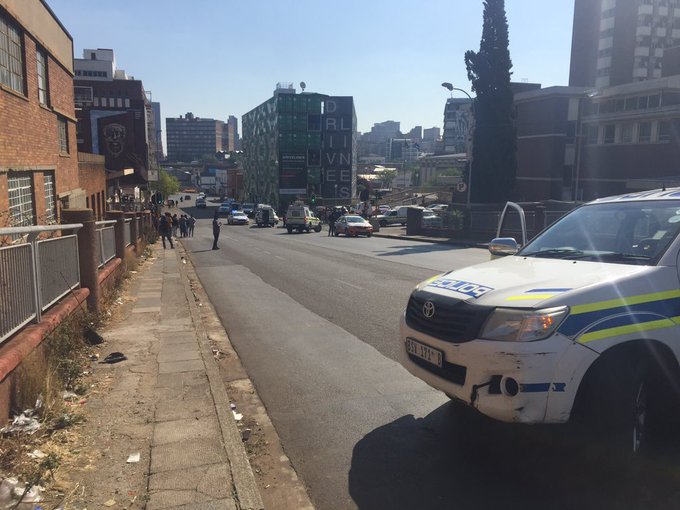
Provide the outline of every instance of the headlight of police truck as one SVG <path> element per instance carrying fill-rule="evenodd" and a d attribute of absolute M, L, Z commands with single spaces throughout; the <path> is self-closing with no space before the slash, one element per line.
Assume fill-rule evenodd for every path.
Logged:
<path fill-rule="evenodd" d="M 497 308 L 486 321 L 480 335 L 481 339 L 504 341 L 519 341 L 523 342 L 541 340 L 551 336 L 568 313 L 568 307 L 561 307 L 538 310 L 523 310 L 503 308 Z"/>

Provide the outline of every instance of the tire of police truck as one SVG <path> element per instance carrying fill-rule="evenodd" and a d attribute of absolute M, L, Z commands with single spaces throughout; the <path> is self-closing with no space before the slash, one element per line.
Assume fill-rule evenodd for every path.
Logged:
<path fill-rule="evenodd" d="M 577 423 L 581 438 L 588 444 L 583 445 L 585 455 L 595 454 L 615 469 L 627 472 L 638 467 L 642 461 L 652 449 L 654 436 L 660 425 L 659 377 L 646 357 L 619 356 L 615 354 L 609 359 L 605 359 L 595 372 L 587 375 L 586 386 L 580 389 L 583 399 L 579 404 Z"/>

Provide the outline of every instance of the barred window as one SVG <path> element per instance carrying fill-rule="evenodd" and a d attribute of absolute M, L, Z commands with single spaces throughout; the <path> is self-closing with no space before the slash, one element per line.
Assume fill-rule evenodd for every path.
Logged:
<path fill-rule="evenodd" d="M 41 50 L 37 50 L 36 53 L 38 88 L 39 103 L 46 106 L 49 106 L 48 89 L 47 60 L 46 54 Z"/>
<path fill-rule="evenodd" d="M 44 173 L 44 189 L 46 209 L 45 214 L 45 224 L 51 224 L 56 223 L 55 191 L 54 178 L 54 173 Z"/>
<path fill-rule="evenodd" d="M 22 47 L 22 39 L 19 30 L 7 19 L 0 14 L 0 83 L 20 93 L 24 94 L 23 56 Z"/>
<path fill-rule="evenodd" d="M 11 226 L 29 226 L 34 225 L 35 218 L 34 215 L 34 203 L 32 189 L 32 178 L 30 174 L 22 173 L 17 174 L 8 174 L 8 180 L 10 223 Z"/>
<path fill-rule="evenodd" d="M 58 131 L 59 147 L 60 153 L 67 154 L 69 153 L 68 134 L 68 127 L 67 120 L 63 118 L 59 117 L 58 120 Z"/>

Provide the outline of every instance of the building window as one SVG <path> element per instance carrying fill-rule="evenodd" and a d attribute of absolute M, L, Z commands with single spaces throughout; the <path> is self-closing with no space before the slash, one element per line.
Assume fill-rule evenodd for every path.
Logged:
<path fill-rule="evenodd" d="M 639 125 L 638 141 L 641 143 L 647 143 L 651 141 L 651 122 L 640 122 Z"/>
<path fill-rule="evenodd" d="M 615 139 L 616 129 L 615 125 L 611 124 L 612 125 L 606 125 L 604 128 L 604 143 L 607 144 L 611 144 L 615 143 Z"/>
<path fill-rule="evenodd" d="M 55 191 L 54 174 L 52 173 L 46 173 L 43 175 L 44 179 L 44 192 L 46 209 L 45 212 L 45 223 L 50 224 L 56 223 Z"/>
<path fill-rule="evenodd" d="M 41 105 L 49 106 L 48 87 L 47 62 L 47 57 L 45 52 L 39 49 L 36 52 L 38 87 L 38 91 L 39 101 Z"/>
<path fill-rule="evenodd" d="M 68 133 L 68 121 L 62 117 L 58 117 L 58 131 L 59 149 L 60 153 L 65 154 L 69 154 Z"/>
<path fill-rule="evenodd" d="M 13 175 L 9 173 L 8 178 L 10 225 L 16 227 L 34 225 L 35 218 L 34 215 L 34 206 L 32 188 L 32 178 L 30 174 L 23 173 Z"/>
<path fill-rule="evenodd" d="M 661 143 L 667 143 L 671 141 L 671 123 L 668 121 L 660 121 L 659 124 L 658 141 Z"/>
<path fill-rule="evenodd" d="M 633 141 L 633 124 L 627 123 L 628 124 L 623 124 L 621 127 L 621 143 L 632 143 Z"/>
<path fill-rule="evenodd" d="M 593 145 L 598 143 L 599 133 L 599 127 L 597 126 L 588 126 L 587 129 L 587 144 L 592 145 Z"/>
<path fill-rule="evenodd" d="M 19 30 L 0 14 L 0 83 L 5 85 L 17 92 L 24 94 L 24 82 L 23 63 L 22 40 Z"/>

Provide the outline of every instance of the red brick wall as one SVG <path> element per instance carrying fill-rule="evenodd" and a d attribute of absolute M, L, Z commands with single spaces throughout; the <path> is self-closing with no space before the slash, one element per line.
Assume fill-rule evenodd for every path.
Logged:
<path fill-rule="evenodd" d="M 49 107 L 41 106 L 38 99 L 38 85 L 36 55 L 36 43 L 31 34 L 24 32 L 23 43 L 23 54 L 25 74 L 25 94 L 16 93 L 8 88 L 0 86 L 0 211 L 8 211 L 7 172 L 14 170 L 36 172 L 41 175 L 34 175 L 34 195 L 38 219 L 43 215 L 45 210 L 42 171 L 53 171 L 55 176 L 55 186 L 57 195 L 79 188 L 75 125 L 74 121 L 75 113 L 72 75 L 58 64 L 47 51 L 48 84 L 49 90 Z M 60 154 L 58 138 L 58 118 L 67 118 L 68 130 L 69 154 Z M 70 206 L 76 205 L 72 198 Z"/>
<path fill-rule="evenodd" d="M 79 171 L 79 179 L 81 188 L 83 188 L 88 199 L 88 207 L 94 211 L 95 217 L 98 221 L 104 219 L 106 194 L 106 181 L 105 160 L 104 156 L 86 153 L 78 153 Z"/>

